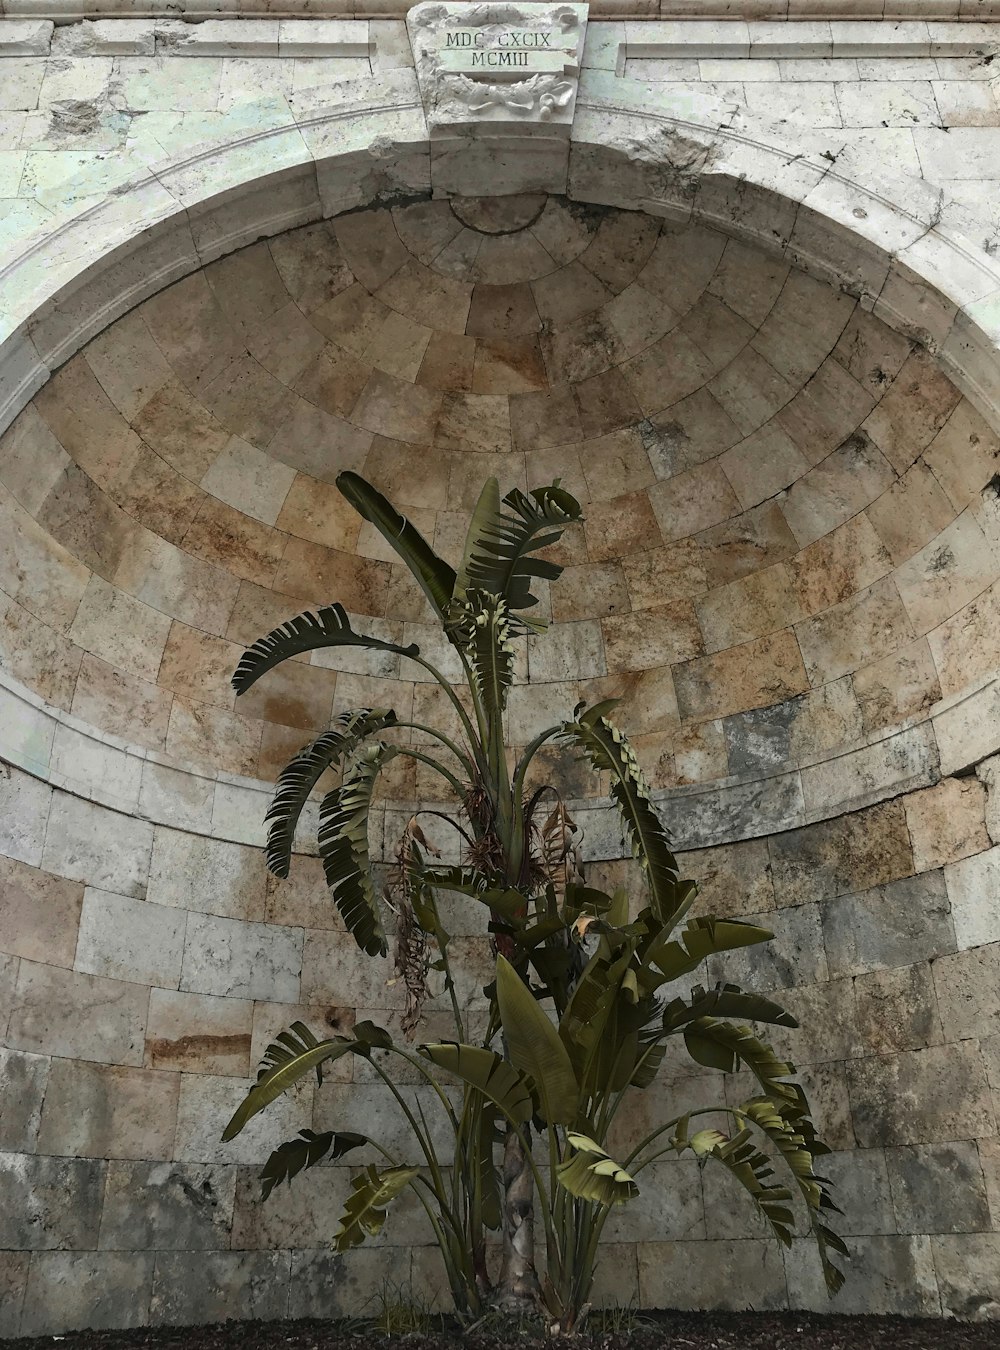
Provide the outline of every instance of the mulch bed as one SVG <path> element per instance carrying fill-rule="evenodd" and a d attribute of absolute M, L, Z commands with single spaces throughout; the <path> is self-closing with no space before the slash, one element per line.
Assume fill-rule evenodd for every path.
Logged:
<path fill-rule="evenodd" d="M 641 1313 L 629 1329 L 613 1332 L 596 1330 L 575 1339 L 574 1350 L 710 1350 L 957 1350 L 1000 1350 L 1000 1324 L 867 1316 L 820 1316 L 804 1313 Z M 22 1338 L 3 1342 L 4 1350 L 53 1350 L 54 1341 L 60 1350 L 373 1350 L 381 1341 L 404 1342 L 408 1350 L 510 1350 L 513 1341 L 526 1350 L 547 1343 L 510 1327 L 463 1337 L 456 1329 L 445 1327 L 437 1334 L 386 1337 L 383 1333 L 351 1324 L 305 1319 L 287 1322 L 231 1322 L 206 1326 L 146 1328 L 124 1331 L 82 1331 L 60 1337 Z"/>

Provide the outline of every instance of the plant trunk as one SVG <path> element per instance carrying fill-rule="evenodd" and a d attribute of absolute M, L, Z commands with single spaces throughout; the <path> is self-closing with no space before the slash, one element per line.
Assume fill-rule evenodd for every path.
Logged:
<path fill-rule="evenodd" d="M 504 1220 L 503 1261 L 497 1289 L 497 1303 L 507 1311 L 533 1315 L 540 1305 L 540 1289 L 534 1262 L 533 1204 L 534 1186 L 533 1174 L 519 1136 L 513 1129 L 508 1128 L 505 1144 L 503 1173 L 504 1189 Z"/>

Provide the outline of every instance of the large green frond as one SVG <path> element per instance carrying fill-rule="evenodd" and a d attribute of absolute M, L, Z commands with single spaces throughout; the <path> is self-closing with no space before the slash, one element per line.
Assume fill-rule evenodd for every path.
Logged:
<path fill-rule="evenodd" d="M 574 1131 L 567 1131 L 567 1138 L 574 1151 L 571 1157 L 556 1167 L 556 1175 L 560 1184 L 573 1195 L 585 1200 L 605 1206 L 623 1205 L 638 1195 L 638 1187 L 627 1171 L 604 1151 L 602 1147 L 587 1136 Z"/>
<path fill-rule="evenodd" d="M 530 591 L 534 579 L 555 580 L 562 572 L 561 566 L 533 555 L 558 541 L 567 525 L 581 518 L 581 506 L 575 498 L 556 483 L 533 490 L 527 495 L 515 488 L 500 501 L 496 479 L 490 479 L 484 487 L 470 524 L 464 556 L 455 584 L 455 599 L 461 599 L 468 590 L 478 589 L 503 598 L 511 612 L 518 613 L 537 604 L 537 597 Z"/>
<path fill-rule="evenodd" d="M 647 959 L 662 972 L 664 982 L 671 982 L 694 970 L 710 955 L 768 941 L 774 936 L 770 930 L 739 920 L 720 920 L 710 915 L 689 919 L 677 939 L 667 941 L 655 936 L 647 950 Z"/>
<path fill-rule="evenodd" d="M 417 656 L 420 648 L 413 644 L 405 646 L 367 636 L 352 629 L 347 612 L 340 603 L 322 607 L 317 613 L 307 611 L 286 622 L 255 642 L 243 655 L 232 678 L 232 683 L 238 695 L 245 693 L 262 675 L 291 656 L 322 648 L 351 646 L 391 652 L 403 656 Z"/>
<path fill-rule="evenodd" d="M 305 1168 L 310 1168 L 327 1157 L 336 1160 L 351 1150 L 368 1143 L 367 1137 L 361 1134 L 329 1131 L 318 1134 L 309 1129 L 302 1129 L 299 1137 L 281 1144 L 271 1153 L 260 1174 L 262 1189 L 261 1201 L 266 1201 L 274 1187 L 284 1181 L 289 1181 Z"/>
<path fill-rule="evenodd" d="M 452 608 L 452 617 L 447 629 L 453 641 L 468 657 L 477 691 L 493 725 L 498 725 L 505 708 L 514 673 L 514 647 L 510 612 L 504 598 L 484 591 L 469 591 L 463 601 L 456 601 Z"/>
<path fill-rule="evenodd" d="M 419 1174 L 419 1167 L 396 1166 L 380 1172 L 372 1163 L 352 1181 L 352 1190 L 333 1241 L 334 1249 L 341 1253 L 362 1244 L 366 1236 L 374 1236 L 381 1231 L 387 1216 L 387 1207 Z"/>
<path fill-rule="evenodd" d="M 334 768 L 366 738 L 394 726 L 397 720 L 393 710 L 375 709 L 362 709 L 339 714 L 332 729 L 319 737 L 297 754 L 279 774 L 272 803 L 265 817 L 269 824 L 266 859 L 269 872 L 280 878 L 288 878 L 296 826 L 309 795 L 326 769 Z"/>
<path fill-rule="evenodd" d="M 752 1021 L 792 1028 L 799 1026 L 797 1019 L 780 1005 L 764 996 L 744 991 L 734 985 L 719 982 L 711 991 L 696 985 L 687 1001 L 679 998 L 672 1001 L 664 1011 L 663 1024 L 665 1030 L 671 1032 L 702 1017 L 725 1018 L 742 1018 Z"/>
<path fill-rule="evenodd" d="M 303 1023 L 295 1021 L 289 1031 L 283 1032 L 266 1049 L 256 1082 L 230 1120 L 222 1136 L 222 1141 L 227 1142 L 237 1136 L 251 1118 L 313 1070 L 322 1083 L 322 1065 L 352 1051 L 355 1043 L 351 1038 L 336 1037 L 319 1041 Z"/>
<path fill-rule="evenodd" d="M 478 1090 L 501 1110 L 505 1116 L 515 1124 L 522 1124 L 531 1118 L 533 1111 L 532 1094 L 521 1073 L 506 1059 L 489 1049 L 453 1042 L 420 1045 L 417 1052 L 440 1068 L 454 1075 Z"/>
<path fill-rule="evenodd" d="M 686 1119 L 679 1128 L 673 1144 L 679 1152 L 688 1147 L 703 1164 L 713 1161 L 725 1167 L 747 1192 L 779 1241 L 787 1247 L 792 1243 L 794 1216 L 789 1206 L 793 1194 L 788 1188 L 768 1180 L 774 1175 L 772 1160 L 754 1145 L 751 1129 L 744 1128 L 731 1137 L 715 1129 L 702 1129 L 687 1139 L 680 1132 L 686 1125 Z"/>
<path fill-rule="evenodd" d="M 408 568 L 424 592 L 439 618 L 444 617 L 454 591 L 456 571 L 437 555 L 413 524 L 405 517 L 376 489 L 356 473 L 347 471 L 338 475 L 336 482 L 338 489 L 362 517 L 376 527 Z"/>
<path fill-rule="evenodd" d="M 318 843 L 328 887 L 348 929 L 360 947 L 370 955 L 386 955 L 387 946 L 369 855 L 368 821 L 376 777 L 383 766 L 396 752 L 380 744 L 368 744 L 360 749 L 346 772 L 341 786 L 327 794 L 321 805 Z"/>
<path fill-rule="evenodd" d="M 579 1089 L 571 1060 L 559 1034 L 513 966 L 502 956 L 497 957 L 497 996 L 501 1020 L 512 1064 L 531 1079 L 538 1097 L 542 1117 L 551 1125 L 572 1123 L 577 1114 Z"/>
<path fill-rule="evenodd" d="M 770 1098 L 791 1102 L 799 1100 L 800 1092 L 798 1085 L 787 1081 L 795 1072 L 794 1065 L 778 1059 L 771 1047 L 757 1038 L 749 1027 L 724 1021 L 711 1017 L 700 1017 L 690 1022 L 677 1024 L 669 1030 L 682 1029 L 687 1050 L 692 1059 L 704 1066 L 732 1074 L 740 1062 L 752 1072 Z M 673 1014 L 668 1006 L 664 1020 Z"/>
<path fill-rule="evenodd" d="M 653 909 L 658 919 L 668 926 L 678 921 L 694 899 L 696 889 L 693 882 L 680 881 L 676 860 L 670 848 L 666 832 L 652 803 L 634 751 L 625 737 L 603 714 L 603 704 L 580 713 L 578 708 L 576 721 L 563 724 L 561 737 L 582 752 L 596 771 L 607 772 L 611 778 L 611 794 L 619 809 L 635 855 L 646 875 Z"/>

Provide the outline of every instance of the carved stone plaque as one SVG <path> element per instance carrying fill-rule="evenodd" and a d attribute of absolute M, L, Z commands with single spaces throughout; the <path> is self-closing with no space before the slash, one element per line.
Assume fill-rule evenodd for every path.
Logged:
<path fill-rule="evenodd" d="M 431 133 L 452 134 L 464 126 L 478 128 L 484 134 L 506 132 L 516 128 L 529 134 L 567 135 L 571 126 L 586 27 L 587 4 L 480 4 L 436 3 L 432 0 L 410 9 L 407 20 L 419 83 Z"/>

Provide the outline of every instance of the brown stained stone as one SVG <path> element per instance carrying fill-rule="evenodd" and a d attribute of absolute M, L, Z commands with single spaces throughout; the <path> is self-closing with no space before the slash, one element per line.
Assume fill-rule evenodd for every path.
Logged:
<path fill-rule="evenodd" d="M 862 713 L 863 730 L 867 733 L 893 726 L 907 719 L 926 713 L 941 697 L 941 688 L 927 639 L 919 640 L 854 672 L 853 685 Z"/>
<path fill-rule="evenodd" d="M 238 645 L 175 621 L 171 626 L 157 677 L 157 683 L 186 699 L 230 709 L 234 706 L 235 696 L 230 679 L 243 652 Z"/>
<path fill-rule="evenodd" d="M 633 280 L 638 272 L 645 266 L 656 243 L 660 229 L 660 221 L 641 213 L 628 211 L 612 211 L 602 219 L 593 240 L 579 256 L 580 263 L 615 292 L 619 292 Z"/>
<path fill-rule="evenodd" d="M 802 904 L 832 896 L 863 892 L 913 874 L 914 868 L 913 853 L 902 801 L 893 801 L 849 815 L 770 837 L 769 846 L 776 901 L 779 907 Z"/>
<path fill-rule="evenodd" d="M 920 1049 L 941 1043 L 943 1037 L 931 969 L 928 963 L 919 964 L 858 975 L 854 981 L 858 1026 L 865 1052 L 869 1054 L 882 1055 Z"/>
<path fill-rule="evenodd" d="M 895 565 L 906 561 L 944 529 L 954 517 L 954 510 L 937 479 L 923 459 L 918 459 L 901 478 L 867 508 L 866 513 Z"/>
<path fill-rule="evenodd" d="M 833 358 L 827 358 L 818 368 L 802 389 L 776 413 L 775 420 L 789 435 L 809 464 L 816 465 L 854 433 L 874 405 L 874 400 Z"/>
<path fill-rule="evenodd" d="M 65 1156 L 149 1160 L 168 1160 L 172 1155 L 180 1080 L 178 1074 L 57 1059 L 51 1064 L 42 1112 L 38 1146 L 42 1153 Z"/>
<path fill-rule="evenodd" d="M 11 1048 L 69 1059 L 138 1064 L 142 1062 L 142 1048 L 149 996 L 148 987 L 76 972 L 22 959 L 17 970 L 17 983 L 10 1005 L 10 1022 L 5 1041 Z"/>
<path fill-rule="evenodd" d="M 288 879 L 278 879 L 268 872 L 265 884 L 265 919 L 266 923 L 317 929 L 336 929 L 345 932 L 345 926 L 326 883 L 321 859 L 297 854 L 293 860 Z"/>
<path fill-rule="evenodd" d="M 24 509 L 34 516 L 54 482 L 72 461 L 37 411 L 33 403 L 28 403 L 0 437 L 0 481 Z"/>
<path fill-rule="evenodd" d="M 992 1105 L 983 1063 L 977 1041 L 965 1041 L 957 1044 L 856 1060 L 847 1064 L 849 1089 L 858 1143 L 863 1147 L 910 1144 L 989 1136 L 994 1127 Z"/>
<path fill-rule="evenodd" d="M 602 310 L 583 315 L 567 323 L 542 330 L 540 343 L 550 384 L 581 381 L 619 364 L 628 354 L 616 331 L 609 323 Z"/>
<path fill-rule="evenodd" d="M 61 631 L 69 627 L 78 608 L 91 575 L 88 569 L 74 558 L 4 492 L 0 492 L 0 588 L 23 605 L 35 617 Z"/>
<path fill-rule="evenodd" d="M 648 260 L 637 276 L 640 283 L 680 313 L 686 312 L 706 288 L 718 265 L 727 243 L 725 236 L 707 227 L 693 226 L 675 230 L 662 229 Z"/>
<path fill-rule="evenodd" d="M 719 456 L 719 462 L 744 508 L 750 508 L 777 494 L 801 477 L 808 469 L 808 465 L 796 446 L 773 420 Z"/>
<path fill-rule="evenodd" d="M 164 615 L 94 576 L 89 583 L 69 632 L 70 638 L 86 651 L 104 659 L 122 671 L 139 679 L 154 681 L 172 621 Z"/>
<path fill-rule="evenodd" d="M 641 286 L 638 282 L 633 282 L 604 306 L 600 313 L 623 347 L 625 357 L 634 356 L 658 340 L 678 324 L 678 317 L 666 303 Z"/>
<path fill-rule="evenodd" d="M 239 336 L 231 320 L 223 314 L 203 272 L 196 272 L 146 300 L 139 310 L 154 339 L 181 382 L 191 393 L 199 395 L 243 349 Z"/>
<path fill-rule="evenodd" d="M 809 691 L 797 701 L 794 719 L 789 728 L 789 756 L 792 762 L 807 763 L 828 751 L 855 745 L 862 734 L 862 717 L 850 676 Z"/>
<path fill-rule="evenodd" d="M 482 394 L 520 394 L 547 389 L 548 381 L 538 339 L 534 334 L 515 338 L 481 338 L 476 345 L 474 371 L 471 377 L 471 387 L 474 392 Z"/>
<path fill-rule="evenodd" d="M 607 501 L 627 493 L 633 493 L 653 484 L 657 479 L 647 453 L 640 426 L 629 426 L 600 437 L 583 441 L 578 447 L 581 463 L 587 482 L 590 497 L 594 502 Z"/>
<path fill-rule="evenodd" d="M 107 487 L 134 458 L 137 448 L 137 437 L 103 390 L 83 356 L 76 356 L 52 376 L 35 396 L 34 405 L 51 431 L 80 469 L 101 487 Z"/>
<path fill-rule="evenodd" d="M 864 431 L 852 435 L 820 463 L 792 485 L 783 502 L 784 515 L 800 546 L 804 547 L 837 527 L 862 510 L 889 488 L 894 480 L 893 469 Z"/>
<path fill-rule="evenodd" d="M 609 674 L 660 667 L 690 660 L 705 649 L 694 606 L 690 601 L 679 600 L 631 614 L 606 618 L 601 621 Z"/>
<path fill-rule="evenodd" d="M 681 784 L 711 781 L 726 777 L 728 773 L 728 754 L 722 722 L 717 720 L 680 728 L 674 736 L 674 754 L 677 782 Z"/>
<path fill-rule="evenodd" d="M 222 425 L 254 446 L 266 446 L 287 415 L 294 398 L 292 392 L 247 354 L 236 359 L 202 390 L 205 405 Z"/>
<path fill-rule="evenodd" d="M 431 336 L 431 329 L 391 309 L 386 315 L 376 335 L 363 354 L 364 361 L 368 366 L 380 369 L 410 382 L 415 380 Z"/>
<path fill-rule="evenodd" d="M 987 589 L 996 577 L 997 560 L 978 523 L 970 511 L 966 511 L 895 572 L 896 584 L 915 632 L 926 633 L 950 617 Z"/>
<path fill-rule="evenodd" d="M 924 349 L 918 347 L 905 361 L 891 387 L 864 423 L 864 429 L 883 453 L 898 475 L 902 474 L 929 445 L 961 400 L 961 394 Z"/>
<path fill-rule="evenodd" d="M 802 616 L 790 564 L 782 563 L 750 574 L 726 585 L 717 587 L 697 601 L 697 609 L 708 652 L 720 651 L 786 627 Z M 691 542 L 701 559 L 701 551 L 695 542 Z"/>
<path fill-rule="evenodd" d="M 272 584 L 288 539 L 287 535 L 248 516 L 215 498 L 206 497 L 194 521 L 184 537 L 183 546 L 186 551 L 225 568 L 236 576 L 261 585 Z"/>
<path fill-rule="evenodd" d="M 851 316 L 832 354 L 862 386 L 876 397 L 881 398 L 896 377 L 912 349 L 910 341 L 890 328 L 859 305 Z"/>
<path fill-rule="evenodd" d="M 708 291 L 725 302 L 727 306 L 757 328 L 762 323 L 774 304 L 789 273 L 787 265 L 769 257 L 753 247 L 731 238 L 725 245 L 725 251 L 707 287 Z"/>
<path fill-rule="evenodd" d="M 416 377 L 416 383 L 432 389 L 469 391 L 473 388 L 473 368 L 476 357 L 477 345 L 474 339 L 464 335 L 448 333 L 432 332 Z M 477 392 L 509 392 L 505 390 L 483 389 Z"/>
<path fill-rule="evenodd" d="M 726 651 L 699 658 L 678 666 L 674 672 L 679 709 L 682 720 L 700 721 L 777 703 L 805 690 L 809 685 L 794 635 L 786 631 L 763 637 Z"/>
<path fill-rule="evenodd" d="M 271 238 L 267 244 L 285 290 L 307 315 L 347 288 L 354 279 L 337 241 L 334 225 L 331 221 L 321 221 Z"/>
<path fill-rule="evenodd" d="M 285 468 L 297 469 L 318 480 L 333 483 L 342 470 L 359 470 L 372 443 L 372 433 L 357 427 L 337 415 L 328 412 L 295 395 L 287 415 L 267 447 L 265 464 L 274 463 L 269 475 L 277 480 L 277 489 L 269 499 L 270 515 L 279 507 L 292 479 L 283 476 Z M 242 499 L 247 491 L 238 483 L 234 491 L 230 489 L 235 505 L 249 511 L 249 504 Z M 263 512 L 259 510 L 254 513 L 263 517 Z M 217 494 L 226 497 L 224 489 Z"/>
<path fill-rule="evenodd" d="M 995 672 L 1000 661 L 1000 583 L 996 583 L 927 636 L 945 696 L 959 692 L 978 678 Z"/>
<path fill-rule="evenodd" d="M 179 473 L 196 484 L 200 481 L 229 439 L 229 432 L 214 419 L 199 399 L 195 398 L 178 380 L 172 380 L 162 387 L 142 408 L 133 420 L 133 428 L 148 446 Z"/>
<path fill-rule="evenodd" d="M 579 693 L 591 703 L 606 698 L 617 698 L 621 704 L 614 715 L 619 724 L 631 735 L 652 735 L 675 730 L 679 724 L 672 674 L 668 667 L 655 668 L 609 674 L 606 678 L 592 682 Z"/>
<path fill-rule="evenodd" d="M 74 961 L 84 889 L 82 885 L 11 859 L 2 859 L 0 863 L 0 952 L 70 969 Z"/>
<path fill-rule="evenodd" d="M 676 855 L 680 876 L 694 879 L 699 886 L 694 913 L 728 918 L 740 918 L 769 911 L 775 908 L 766 840 L 748 840 Z"/>
<path fill-rule="evenodd" d="M 404 563 L 395 563 L 391 564 L 387 590 L 385 614 L 388 619 L 394 621 L 432 621 L 436 617 L 426 597 Z M 445 551 L 436 541 L 431 541 L 440 555 L 445 556 Z"/>
<path fill-rule="evenodd" d="M 629 388 L 620 371 L 616 369 L 609 369 L 579 382 L 573 386 L 580 411 L 580 420 L 583 436 L 587 439 L 603 436 L 618 429 L 630 426 L 640 420 L 641 414 Z"/>
<path fill-rule="evenodd" d="M 243 1077 L 249 1075 L 253 1003 L 248 1000 L 157 989 L 150 992 L 149 1016 L 146 1031 L 144 1062 L 147 1068 L 228 1075 Z"/>
<path fill-rule="evenodd" d="M 649 787 L 656 790 L 674 786 L 677 780 L 673 754 L 673 738 L 668 732 L 652 735 L 630 736 L 630 743 L 635 751 L 642 772 Z"/>
<path fill-rule="evenodd" d="M 358 283 L 350 286 L 314 311 L 310 317 L 314 325 L 339 347 L 359 358 L 375 338 L 388 312 L 389 308 Z"/>
<path fill-rule="evenodd" d="M 355 1024 L 355 1012 L 353 1007 L 346 1007 L 330 1001 L 300 1005 L 257 1000 L 253 1005 L 253 1025 L 250 1058 L 252 1067 L 260 1064 L 269 1045 L 296 1021 L 302 1021 L 319 1039 L 334 1035 L 349 1036 Z M 324 1081 L 343 1083 L 351 1082 L 353 1078 L 354 1056 L 347 1055 L 324 1064 Z"/>
<path fill-rule="evenodd" d="M 180 543 L 198 511 L 206 494 L 146 445 L 140 445 L 136 457 L 124 474 L 110 486 L 109 495 L 125 512 L 151 531 L 175 543 Z"/>
<path fill-rule="evenodd" d="M 722 585 L 790 558 L 797 550 L 795 540 L 777 503 L 764 504 L 702 531 L 696 536 L 703 551 L 706 573 L 710 587 Z M 698 477 L 703 485 L 706 477 Z"/>
<path fill-rule="evenodd" d="M 214 706 L 175 698 L 170 711 L 165 750 L 170 757 L 192 767 L 248 776 L 255 774 L 262 733 L 262 723 Z"/>
<path fill-rule="evenodd" d="M 31 614 L 16 602 L 0 595 L 0 665 L 17 680 L 27 685 L 47 703 L 70 711 L 83 653 L 57 631 Z"/>
<path fill-rule="evenodd" d="M 575 446 L 558 446 L 525 453 L 526 476 L 528 484 L 533 487 L 560 480 L 560 486 L 577 498 L 585 509 L 590 495 L 581 460 L 579 448 Z M 566 563 L 582 561 L 587 557 L 584 528 L 581 522 L 565 530 L 560 541 L 543 554 L 555 561 Z"/>
<path fill-rule="evenodd" d="M 858 669 L 892 652 L 915 636 L 892 577 L 889 576 L 838 605 L 797 625 L 796 630 L 811 683 L 817 685 Z"/>
<path fill-rule="evenodd" d="M 318 481 L 307 474 L 298 474 L 286 496 L 276 523 L 276 528 L 301 539 L 327 547 L 349 552 L 356 546 L 361 524 L 361 519 L 334 485 Z"/>
<path fill-rule="evenodd" d="M 711 360 L 679 329 L 674 329 L 635 356 L 622 363 L 620 368 L 643 412 L 651 416 L 659 413 L 686 398 L 702 387 L 716 372 Z"/>
<path fill-rule="evenodd" d="M 109 498 L 88 475 L 75 465 L 69 464 L 51 489 L 37 513 L 37 523 L 74 557 L 105 579 L 111 578 L 137 527 L 133 519 Z"/>
<path fill-rule="evenodd" d="M 711 379 L 709 389 L 729 417 L 744 435 L 748 435 L 773 417 L 790 401 L 797 391 L 797 386 L 777 371 L 756 351 L 748 346 L 722 371 Z"/>
<path fill-rule="evenodd" d="M 275 782 L 280 773 L 294 756 L 302 749 L 310 737 L 300 729 L 269 722 L 265 722 L 254 776 L 266 783 Z"/>
<path fill-rule="evenodd" d="M 364 521 L 361 526 L 358 540 L 355 550 L 360 556 L 390 564 L 397 560 L 398 555 L 392 546 L 379 529 L 369 521 Z M 433 539 L 440 513 L 421 507 L 412 507 L 403 503 L 396 494 L 391 499 L 398 508 L 405 510 L 406 517 L 418 532 L 428 540 Z M 447 476 L 443 481 L 447 484 Z"/>
<path fill-rule="evenodd" d="M 205 267 L 204 274 L 223 312 L 240 327 L 252 328 L 275 315 L 289 302 L 289 296 L 265 240 L 221 258 Z"/>
<path fill-rule="evenodd" d="M 994 476 L 1000 463 L 1000 438 L 968 401 L 963 398 L 924 453 L 924 459 L 955 509 L 960 510 L 977 497 Z"/>
<path fill-rule="evenodd" d="M 458 392 L 448 392 L 443 395 L 439 419 L 433 437 L 434 445 L 450 451 L 475 454 L 482 453 L 503 454 L 512 451 L 509 401 L 506 395 L 488 395 Z"/>
<path fill-rule="evenodd" d="M 538 315 L 544 325 L 554 328 L 568 323 L 584 314 L 599 308 L 611 298 L 613 292 L 578 262 L 571 262 L 556 271 L 532 281 L 531 286 Z"/>
<path fill-rule="evenodd" d="M 364 614 L 381 615 L 385 610 L 389 571 L 386 564 L 355 556 L 298 539 L 290 539 L 275 578 L 276 589 L 318 603 L 327 603 L 334 596 L 350 610 Z"/>
<path fill-rule="evenodd" d="M 459 453 L 452 455 L 448 483 L 448 500 L 453 512 L 457 513 L 452 522 L 460 527 L 452 534 L 463 539 L 468 525 L 468 516 L 461 522 L 459 514 L 471 512 L 477 503 L 485 480 L 490 477 L 497 477 L 502 497 L 512 488 L 517 487 L 523 491 L 527 490 L 523 453 L 484 453 L 465 455 Z M 440 525 L 452 512 L 441 512 L 437 518 Z M 452 561 L 455 566 L 460 558 L 453 556 Z"/>
<path fill-rule="evenodd" d="M 714 370 L 718 370 L 733 359 L 754 336 L 754 328 L 716 297 L 705 292 L 680 323 L 680 329 L 709 360 Z"/>
<path fill-rule="evenodd" d="M 337 671 L 290 662 L 266 673 L 239 701 L 242 715 L 305 730 L 323 730 L 329 725 L 336 686 Z"/>
<path fill-rule="evenodd" d="M 552 596 L 552 617 L 555 622 L 566 622 L 587 618 L 596 618 L 629 611 L 629 596 L 621 566 L 616 563 L 587 563 L 566 568 Z"/>
<path fill-rule="evenodd" d="M 662 538 L 646 492 L 634 492 L 608 501 L 592 501 L 586 511 L 584 525 L 589 556 L 595 561 L 619 558 L 657 547 Z"/>
<path fill-rule="evenodd" d="M 693 540 L 682 540 L 659 547 L 623 556 L 622 563 L 632 610 L 645 610 L 664 603 L 695 598 L 703 594 L 706 588 L 706 578 L 700 549 Z"/>
<path fill-rule="evenodd" d="M 861 513 L 801 551 L 790 563 L 799 600 L 795 613 L 790 615 L 790 621 L 833 607 L 877 581 L 891 570 L 891 560 L 869 519 Z"/>
<path fill-rule="evenodd" d="M 94 655 L 84 654 L 75 688 L 71 710 L 75 716 L 109 734 L 154 749 L 164 749 L 173 694 L 151 683 L 131 677 Z"/>
<path fill-rule="evenodd" d="M 291 386 L 326 346 L 325 338 L 308 320 L 296 304 L 289 302 L 273 315 L 245 331 L 245 342 L 250 353 L 262 367 L 283 384 Z"/>
<path fill-rule="evenodd" d="M 342 252 L 354 274 L 365 287 L 375 289 L 396 272 L 411 256 L 398 234 L 391 214 L 382 210 L 374 209 L 339 217 L 333 227 Z"/>
<path fill-rule="evenodd" d="M 153 340 L 140 315 L 135 310 L 117 321 L 86 345 L 85 360 L 114 405 L 127 419 L 131 418 L 172 375 L 171 369 Z"/>
<path fill-rule="evenodd" d="M 514 448 L 522 452 L 567 443 L 578 443 L 583 436 L 578 407 L 570 388 L 562 387 L 558 389 L 514 394 L 509 397 L 512 440 Z"/>
<path fill-rule="evenodd" d="M 452 208 L 453 199 L 417 201 L 406 205 L 398 205 L 391 208 L 392 217 L 397 233 L 409 252 L 424 262 L 431 263 L 437 255 L 461 230 L 463 224 L 455 215 Z"/>
<path fill-rule="evenodd" d="M 665 541 L 672 541 L 696 534 L 740 513 L 739 503 L 725 475 L 717 464 L 707 463 L 651 486 L 647 494 Z"/>
<path fill-rule="evenodd" d="M 440 410 L 442 397 L 438 391 L 414 385 L 381 371 L 373 371 L 366 384 L 352 413 L 352 420 L 356 425 L 374 433 L 413 444 L 427 443 L 431 441 Z"/>
<path fill-rule="evenodd" d="M 302 397 L 325 411 L 345 418 L 349 416 L 372 372 L 371 365 L 332 341 L 310 362 L 298 377 L 293 386 Z"/>
<path fill-rule="evenodd" d="M 513 336 L 537 333 L 541 326 L 530 286 L 525 282 L 507 285 L 477 285 L 473 290 L 466 330 L 467 335 L 478 337 Z"/>
<path fill-rule="evenodd" d="M 304 607 L 301 599 L 246 582 L 242 582 L 225 636 L 230 641 L 247 647 L 265 634 L 302 612 Z M 300 653 L 289 659 L 309 663 L 310 653 Z"/>
<path fill-rule="evenodd" d="M 466 330 L 472 291 L 471 285 L 467 281 L 443 276 L 411 257 L 383 283 L 377 288 L 378 297 L 390 307 L 433 330 L 464 334 Z"/>
<path fill-rule="evenodd" d="M 977 778 L 948 778 L 930 788 L 910 794 L 903 800 L 907 825 L 912 842 L 915 871 L 919 872 L 935 868 L 988 849 L 990 843 L 985 824 L 986 788 Z"/>

